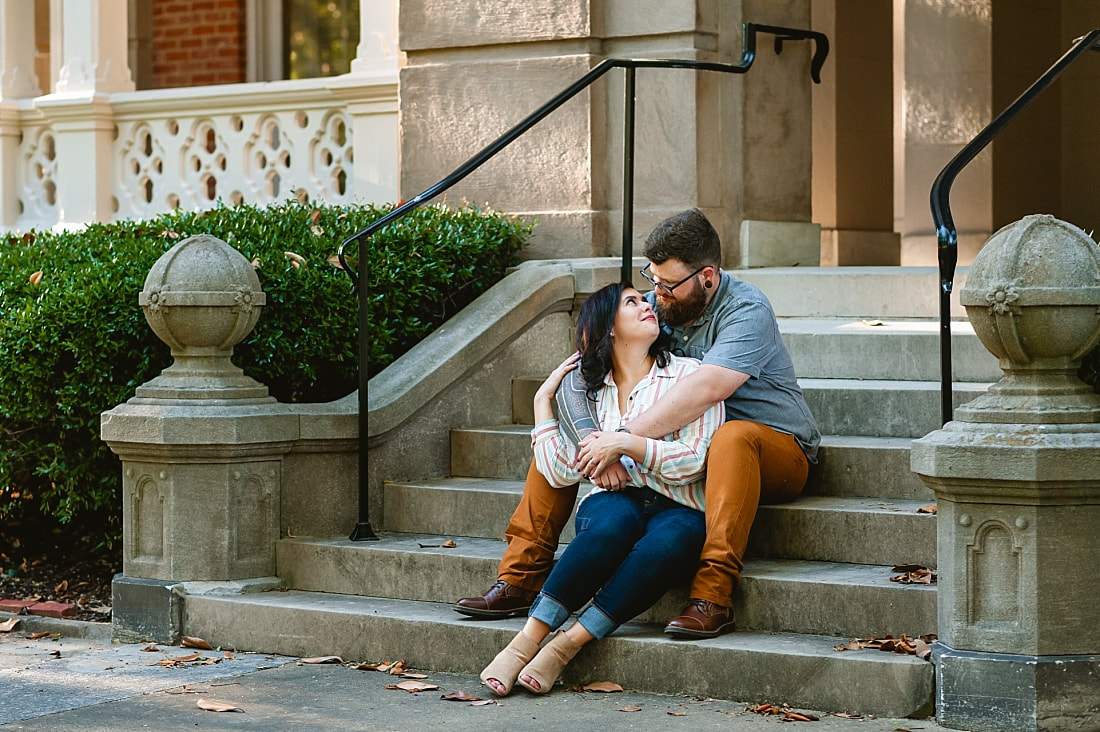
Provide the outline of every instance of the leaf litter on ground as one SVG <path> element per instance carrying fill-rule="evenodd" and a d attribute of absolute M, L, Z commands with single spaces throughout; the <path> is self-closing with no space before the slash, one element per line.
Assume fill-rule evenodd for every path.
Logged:
<path fill-rule="evenodd" d="M 903 634 L 897 638 L 892 635 L 887 635 L 881 639 L 870 636 L 860 639 L 854 638 L 847 643 L 841 643 L 833 647 L 835 651 L 843 651 L 869 649 L 895 653 L 913 655 L 922 660 L 927 660 L 931 652 L 930 644 L 938 639 L 935 634 L 925 634 L 913 639 Z"/>
<path fill-rule="evenodd" d="M 783 703 L 777 706 L 769 703 L 765 703 L 754 706 L 745 707 L 746 711 L 765 716 L 778 716 L 780 721 L 803 722 L 811 722 L 820 721 L 818 717 L 808 712 L 801 712 L 793 709 L 787 703 Z"/>
<path fill-rule="evenodd" d="M 921 565 L 913 564 L 903 564 L 892 567 L 892 572 L 900 572 L 900 574 L 890 577 L 890 581 L 905 584 L 924 584 L 926 585 L 935 584 L 937 580 L 937 574 L 928 568 Z"/>

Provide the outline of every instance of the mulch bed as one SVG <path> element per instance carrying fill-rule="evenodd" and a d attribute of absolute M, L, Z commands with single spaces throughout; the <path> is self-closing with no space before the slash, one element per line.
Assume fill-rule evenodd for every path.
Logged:
<path fill-rule="evenodd" d="M 121 570 L 121 546 L 110 549 L 92 547 L 78 540 L 40 526 L 12 522 L 0 528 L 0 599 L 23 600 L 36 599 L 40 602 L 73 603 L 77 608 L 76 620 L 110 623 L 111 583 L 114 575 Z"/>

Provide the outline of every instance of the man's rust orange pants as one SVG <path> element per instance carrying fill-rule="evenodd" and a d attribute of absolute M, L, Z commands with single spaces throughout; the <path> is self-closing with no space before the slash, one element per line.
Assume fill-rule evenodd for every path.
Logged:
<path fill-rule="evenodd" d="M 739 584 L 749 534 L 759 504 L 791 501 L 802 492 L 808 473 L 808 461 L 794 437 L 749 420 L 725 423 L 715 434 L 708 453 L 705 495 L 706 538 L 689 596 L 730 607 L 732 593 Z M 577 495 L 577 485 L 562 489 L 552 488 L 531 462 L 521 501 L 505 530 L 508 545 L 498 569 L 498 578 L 528 590 L 539 590 L 551 568 L 559 537 L 571 514 Z"/>

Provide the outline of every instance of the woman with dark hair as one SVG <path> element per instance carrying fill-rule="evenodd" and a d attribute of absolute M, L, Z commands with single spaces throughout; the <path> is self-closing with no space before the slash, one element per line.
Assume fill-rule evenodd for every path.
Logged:
<path fill-rule="evenodd" d="M 705 537 L 704 496 L 705 461 L 709 442 L 725 416 L 720 402 L 705 412 L 700 418 L 658 441 L 618 429 L 653 404 L 679 379 L 696 370 L 699 361 L 670 355 L 668 334 L 663 334 L 652 306 L 629 284 L 612 284 L 589 296 L 580 311 L 576 332 L 577 351 L 552 372 L 535 394 L 532 441 L 537 469 L 556 489 L 575 484 L 583 478 L 573 466 L 578 449 L 561 434 L 551 406 L 564 375 L 579 365 L 587 396 L 595 402 L 603 439 L 614 439 L 630 477 L 627 486 L 615 492 L 594 486 L 577 507 L 576 536 L 563 553 L 531 607 L 525 626 L 482 672 L 480 678 L 499 696 L 507 695 L 516 681 L 534 693 L 546 693 L 582 645 L 607 635 L 654 604 L 676 582 L 693 576 Z M 540 649 L 541 642 L 591 600 L 574 624 Z"/>

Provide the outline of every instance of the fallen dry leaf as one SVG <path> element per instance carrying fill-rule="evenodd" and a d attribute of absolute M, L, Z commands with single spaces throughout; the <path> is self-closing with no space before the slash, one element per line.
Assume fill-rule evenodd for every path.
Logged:
<path fill-rule="evenodd" d="M 197 660 L 202 657 L 201 653 L 196 652 L 196 653 L 184 656 L 166 659 L 158 661 L 158 665 L 168 667 L 182 665 Z"/>
<path fill-rule="evenodd" d="M 322 217 L 322 211 L 319 209 L 315 209 L 310 213 L 309 219 L 312 224 L 317 224 Z"/>
<path fill-rule="evenodd" d="M 35 285 L 39 285 L 41 281 L 43 276 L 43 270 L 39 270 L 30 275 L 29 280 L 30 284 Z"/>
<path fill-rule="evenodd" d="M 468 705 L 471 706 L 478 707 L 490 705 L 498 705 L 497 701 L 490 699 L 481 700 L 472 702 Z"/>
<path fill-rule="evenodd" d="M 260 259 L 257 257 L 252 259 L 250 263 L 253 268 L 254 269 L 258 269 L 260 266 Z"/>
<path fill-rule="evenodd" d="M 451 701 L 465 701 L 474 702 L 483 701 L 483 698 L 470 695 L 463 691 L 460 690 L 441 695 L 440 699 Z"/>
<path fill-rule="evenodd" d="M 306 266 L 306 261 L 302 256 L 290 251 L 284 252 L 284 257 L 288 260 L 295 269 Z"/>
<path fill-rule="evenodd" d="M 617 711 L 624 712 L 636 712 L 641 711 L 641 707 L 632 706 L 626 707 L 618 709 Z"/>
<path fill-rule="evenodd" d="M 344 663 L 343 659 L 339 656 L 322 656 L 320 657 L 312 657 L 299 659 L 298 663 L 305 664 L 323 664 Z"/>
<path fill-rule="evenodd" d="M 669 711 L 665 713 L 669 716 L 680 717 L 686 716 L 686 713 L 682 712 L 677 712 Z"/>
<path fill-rule="evenodd" d="M 154 644 L 150 644 L 140 650 L 143 652 L 158 652 L 161 650 Z"/>
<path fill-rule="evenodd" d="M 19 623 L 21 619 L 13 617 L 2 623 L 0 623 L 0 632 L 9 632 L 15 629 Z"/>
<path fill-rule="evenodd" d="M 424 691 L 439 690 L 439 686 L 425 682 L 419 681 L 405 681 L 397 684 L 385 686 L 386 689 L 401 690 L 411 693 L 416 693 Z"/>
<path fill-rule="evenodd" d="M 788 712 L 782 716 L 782 721 L 819 721 L 818 716 L 803 712 L 802 713 L 796 712 Z"/>
<path fill-rule="evenodd" d="M 428 678 L 428 674 L 407 672 L 405 673 L 401 673 L 400 676 L 401 678 L 414 679 L 424 679 Z"/>
<path fill-rule="evenodd" d="M 201 638 L 186 636 L 182 636 L 180 646 L 186 648 L 196 648 L 204 650 L 214 650 L 210 643 Z"/>
<path fill-rule="evenodd" d="M 68 588 L 68 580 L 64 580 L 57 585 L 54 587 L 55 593 L 60 593 L 66 591 Z"/>
<path fill-rule="evenodd" d="M 393 675 L 400 675 L 405 673 L 408 668 L 407 664 L 403 661 L 397 661 L 390 665 L 388 669 L 385 669 L 388 674 Z M 383 670 L 381 667 L 379 670 Z"/>
<path fill-rule="evenodd" d="M 935 515 L 937 512 L 937 504 L 928 504 L 917 509 L 918 513 Z"/>
<path fill-rule="evenodd" d="M 338 269 L 343 269 L 338 255 L 333 255 L 325 261 Z"/>
<path fill-rule="evenodd" d="M 865 325 L 875 327 L 884 325 L 883 321 L 879 320 L 869 320 L 865 319 L 860 322 Z"/>
<path fill-rule="evenodd" d="M 937 575 L 926 567 L 915 565 L 900 565 L 893 568 L 893 571 L 898 571 L 902 574 L 890 577 L 890 581 L 905 584 L 932 584 L 936 583 Z"/>
<path fill-rule="evenodd" d="M 791 708 L 788 704 L 784 703 L 778 706 L 769 703 L 765 703 L 752 707 L 746 707 L 745 710 L 751 712 L 764 716 L 779 716 L 781 721 L 819 721 L 819 718 L 814 715 L 807 712 L 799 712 Z"/>
<path fill-rule="evenodd" d="M 40 631 L 42 632 L 37 632 L 27 636 L 27 639 L 34 640 L 41 639 L 51 634 L 47 631 Z"/>
<path fill-rule="evenodd" d="M 456 548 L 457 546 L 456 542 L 452 540 L 445 540 L 440 546 L 444 548 Z"/>
<path fill-rule="evenodd" d="M 607 693 L 622 692 L 623 688 L 619 685 L 615 683 L 607 681 L 601 681 L 585 685 L 581 688 L 585 691 Z"/>
<path fill-rule="evenodd" d="M 228 703 L 221 702 L 210 700 L 198 699 L 197 704 L 198 708 L 208 711 L 217 712 L 244 712 L 240 708 Z"/>
<path fill-rule="evenodd" d="M 224 652 L 224 658 L 228 660 L 232 660 L 236 657 L 235 656 L 232 652 L 228 651 Z"/>

